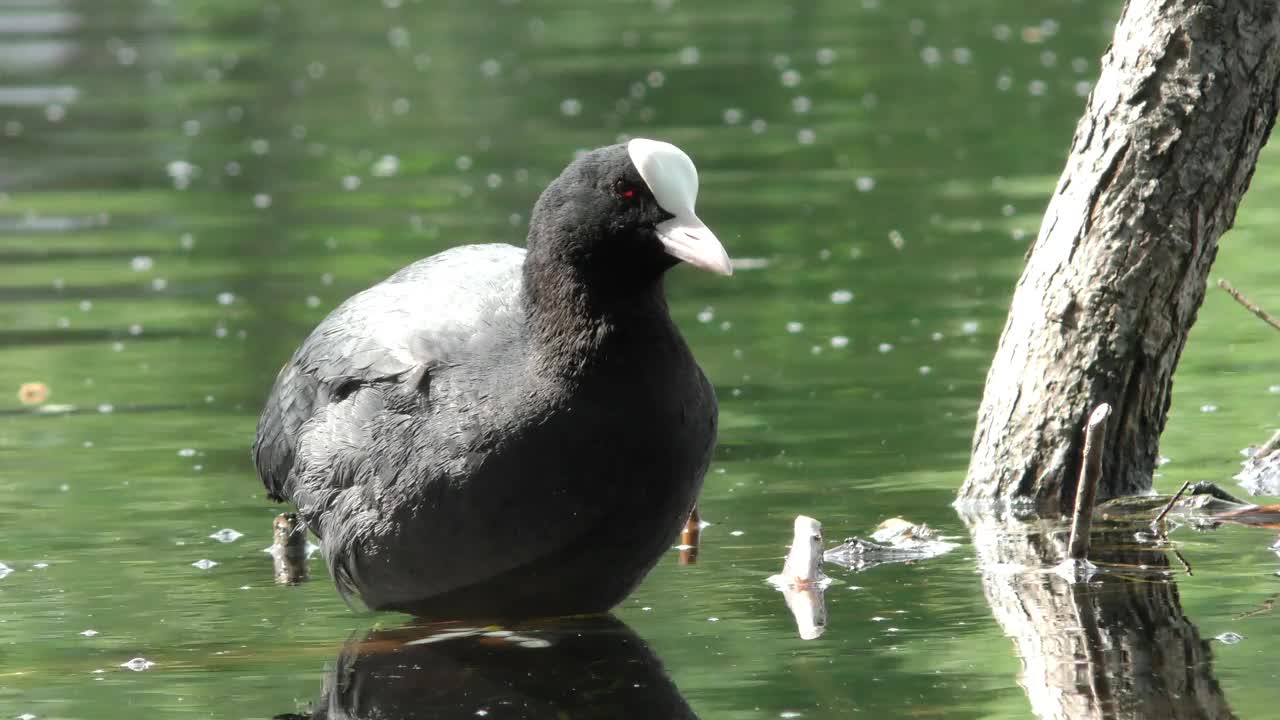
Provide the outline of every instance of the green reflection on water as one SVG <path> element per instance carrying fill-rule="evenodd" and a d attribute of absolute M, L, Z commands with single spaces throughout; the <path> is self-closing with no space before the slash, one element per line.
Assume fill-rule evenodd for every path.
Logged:
<path fill-rule="evenodd" d="M 270 584 L 270 507 L 246 457 L 257 409 L 278 366 L 313 324 L 342 299 L 411 260 L 459 243 L 521 241 L 532 200 L 577 149 L 608 143 L 621 133 L 664 137 L 689 149 L 704 176 L 699 209 L 735 256 L 765 261 L 727 281 L 678 270 L 670 281 L 671 308 L 721 394 L 723 437 L 702 504 L 708 527 L 697 566 L 661 565 L 619 613 L 654 649 L 691 705 L 703 718 L 835 717 L 858 711 L 889 716 L 1024 717 L 1028 708 L 1011 643 L 992 620 L 967 547 L 934 562 L 847 575 L 829 592 L 830 628 L 820 641 L 800 642 L 780 596 L 762 580 L 779 567 L 795 513 L 819 516 L 830 539 L 861 533 L 895 514 L 964 536 L 949 503 L 964 474 L 974 409 L 1013 285 L 1083 104 L 1076 85 L 1092 79 L 1119 5 L 991 0 L 975 3 L 780 2 L 446 3 L 66 2 L 0 7 L 2 84 L 53 94 L 0 108 L 0 389 L 39 379 L 76 412 L 44 417 L 24 412 L 9 389 L 0 401 L 0 560 L 16 570 L 0 581 L 0 708 L 44 717 L 227 716 L 258 716 L 306 707 L 349 633 L 402 619 L 351 615 L 324 579 L 291 589 Z M 1219 293 L 1211 291 L 1180 367 L 1159 488 L 1232 474 L 1238 448 L 1265 438 L 1280 412 L 1272 334 Z M 1232 530 L 1182 539 L 1198 575 L 1179 580 L 1184 610 L 1208 637 L 1233 629 L 1247 641 L 1216 648 L 1215 673 L 1241 717 L 1264 717 L 1280 697 L 1266 645 L 1280 635 L 1275 613 L 1234 620 L 1280 590 L 1265 533 Z M 1267 307 L 1280 308 L 1267 242 L 1280 216 L 1280 154 L 1268 150 L 1215 269 Z M 205 537 L 225 526 L 247 534 L 228 546 Z M 117 667 L 137 655 L 157 663 L 143 674 Z"/>

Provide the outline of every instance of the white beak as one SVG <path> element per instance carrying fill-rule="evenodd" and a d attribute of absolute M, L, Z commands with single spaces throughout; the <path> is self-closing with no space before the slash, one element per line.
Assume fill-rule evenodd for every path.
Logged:
<path fill-rule="evenodd" d="M 666 253 L 700 269 L 726 276 L 732 275 L 733 271 L 730 259 L 721 243 L 707 226 L 693 214 L 687 214 L 682 217 L 678 216 L 657 225 L 656 230 Z"/>

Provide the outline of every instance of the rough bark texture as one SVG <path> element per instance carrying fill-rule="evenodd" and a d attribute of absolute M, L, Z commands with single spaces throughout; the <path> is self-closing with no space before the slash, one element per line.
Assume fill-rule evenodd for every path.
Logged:
<path fill-rule="evenodd" d="M 1065 527 L 1057 522 L 1026 523 L 988 513 L 962 515 L 969 525 L 988 603 L 1004 632 L 1012 638 L 1024 666 L 1018 681 L 1026 692 L 1034 715 L 1045 720 L 1089 720 L 1107 718 L 1217 719 L 1235 717 L 1213 671 L 1211 646 L 1181 609 L 1178 589 L 1165 552 L 1133 544 L 1133 525 L 1097 533 L 1090 558 L 1105 570 L 1088 582 L 1071 582 L 1050 570 L 1067 555 Z"/>
<path fill-rule="evenodd" d="M 1058 511 L 1071 505 L 1081 456 L 1082 430 L 1090 409 L 1105 401 L 1114 407 L 1105 446 L 1101 498 L 1149 490 L 1170 400 L 1172 374 L 1200 305 L 1220 234 L 1229 228 L 1275 119 L 1280 88 L 1280 4 L 1273 0 L 1130 0 L 1126 5 L 1085 114 L 1078 125 L 1069 157 L 1019 284 L 985 387 L 967 480 L 959 495 L 961 503 L 1028 500 L 1041 510 Z"/>

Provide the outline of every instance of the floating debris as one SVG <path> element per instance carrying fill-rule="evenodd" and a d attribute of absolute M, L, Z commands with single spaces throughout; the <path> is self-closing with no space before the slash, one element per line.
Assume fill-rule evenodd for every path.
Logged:
<path fill-rule="evenodd" d="M 86 629 L 79 634 L 85 637 L 93 637 L 98 635 L 99 631 L 92 629 Z"/>
<path fill-rule="evenodd" d="M 1224 644 L 1231 645 L 1237 644 L 1246 638 L 1238 633 L 1228 631 L 1217 635 L 1214 639 Z"/>
<path fill-rule="evenodd" d="M 218 565 L 218 563 L 209 559 L 202 559 L 192 563 L 192 566 L 202 570 L 208 570 Z"/>
<path fill-rule="evenodd" d="M 208 536 L 210 538 L 222 543 L 230 543 L 235 541 L 244 536 L 244 534 L 233 529 L 229 528 L 224 528 Z"/>
<path fill-rule="evenodd" d="M 14 570 L 3 563 L 0 563 L 0 580 L 12 573 Z"/>
<path fill-rule="evenodd" d="M 136 657 L 120 665 L 123 667 L 136 672 L 145 671 L 155 666 L 155 663 L 142 657 Z"/>
<path fill-rule="evenodd" d="M 944 540 L 933 530 L 926 525 L 916 525 L 901 518 L 892 518 L 881 523 L 868 539 L 854 537 L 846 539 L 842 544 L 824 552 L 824 560 L 856 572 L 862 571 L 881 564 L 907 562 L 929 559 L 946 553 L 957 547 L 956 543 Z"/>
<path fill-rule="evenodd" d="M 19 389 L 17 395 L 20 402 L 24 405 L 38 405 L 46 401 L 50 395 L 49 386 L 42 382 L 28 382 L 22 384 Z"/>
<path fill-rule="evenodd" d="M 821 572 L 823 553 L 823 540 L 820 522 L 810 517 L 801 515 L 794 519 L 792 544 L 781 574 L 770 576 L 767 580 L 783 593 L 786 604 L 793 614 L 801 639 L 816 639 L 825 632 L 827 621 L 824 593 L 825 589 L 832 581 Z"/>
<path fill-rule="evenodd" d="M 1243 469 L 1233 477 L 1250 495 L 1280 495 L 1280 431 L 1277 431 L 1269 441 L 1260 448 L 1251 449 L 1246 460 L 1241 463 Z"/>

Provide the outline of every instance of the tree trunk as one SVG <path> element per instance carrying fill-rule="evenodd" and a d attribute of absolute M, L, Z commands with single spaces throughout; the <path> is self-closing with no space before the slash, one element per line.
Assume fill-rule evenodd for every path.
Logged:
<path fill-rule="evenodd" d="M 1274 0 L 1128 0 L 1074 138 L 1069 157 L 1022 275 L 985 387 L 967 479 L 960 493 L 960 503 L 1028 501 L 1044 512 L 1070 507 L 1079 470 L 1083 427 L 1091 409 L 1105 401 L 1115 408 L 1105 442 L 1100 499 L 1149 490 L 1170 400 L 1172 374 L 1204 296 L 1207 277 L 1221 234 L 1230 227 L 1276 117 L 1280 78 L 1280 4 Z"/>

